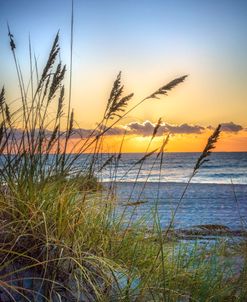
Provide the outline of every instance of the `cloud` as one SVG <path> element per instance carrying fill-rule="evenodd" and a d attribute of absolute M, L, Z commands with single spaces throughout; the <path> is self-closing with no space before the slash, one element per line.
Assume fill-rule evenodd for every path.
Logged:
<path fill-rule="evenodd" d="M 241 125 L 236 124 L 232 122 L 227 122 L 229 123 L 222 123 L 221 126 L 221 130 L 225 132 L 238 132 L 244 129 Z"/>
<path fill-rule="evenodd" d="M 115 127 L 113 128 L 108 131 L 107 130 L 107 135 L 123 135 L 125 133 L 126 129 L 122 127 Z"/>
<path fill-rule="evenodd" d="M 136 122 L 132 122 L 125 125 L 114 127 L 108 130 L 105 135 L 111 136 L 118 135 L 122 135 L 126 132 L 126 135 L 149 136 L 152 136 L 155 126 L 157 125 L 149 121 L 142 122 L 144 123 Z M 178 134 L 200 134 L 207 130 L 213 131 L 216 127 L 210 126 L 205 127 L 201 125 L 196 125 L 185 123 L 178 125 L 171 124 L 167 123 L 162 123 L 157 131 L 156 136 L 161 136 L 165 133 Z M 73 130 L 72 138 L 77 139 L 85 139 L 90 136 L 94 137 L 100 133 L 99 129 L 95 131 L 92 129 L 79 128 Z M 240 125 L 236 124 L 232 122 L 222 123 L 221 131 L 229 133 L 237 133 L 243 130 L 247 131 L 247 129 Z M 20 139 L 24 131 L 20 129 L 14 129 L 16 139 Z M 45 130 L 46 138 L 51 137 L 53 131 Z M 38 135 L 38 128 L 35 131 L 35 136 Z M 61 136 L 65 137 L 65 133 L 61 132 Z M 94 132 L 92 136 L 93 130 Z"/>
<path fill-rule="evenodd" d="M 165 123 L 164 123 L 160 125 L 160 126 L 157 133 L 157 136 L 161 136 L 163 133 L 182 134 L 189 134 L 194 133 L 199 134 L 205 130 L 205 127 L 197 125 L 190 125 L 186 123 L 180 125 L 176 125 Z M 155 124 L 154 124 L 149 121 L 145 121 L 144 123 L 133 122 L 126 125 L 125 126 L 127 130 L 127 134 L 133 134 L 145 136 L 149 136 L 152 135 L 155 127 Z"/>
<path fill-rule="evenodd" d="M 146 121 L 142 123 L 136 122 L 132 122 L 125 125 L 114 127 L 107 131 L 106 135 L 110 136 L 117 135 L 123 135 L 125 132 L 127 136 L 128 135 L 151 136 L 153 133 L 156 124 L 154 124 L 149 121 Z M 186 123 L 179 125 L 174 125 L 166 123 L 162 123 L 157 132 L 156 136 L 161 136 L 165 133 L 178 134 L 189 134 L 193 133 L 195 134 L 199 134 L 205 130 L 205 127 L 198 125 L 191 125 Z M 93 129 L 78 128 L 74 130 L 72 137 L 75 138 L 81 139 L 89 137 L 93 131 L 94 131 L 93 137 L 100 133 L 99 129 L 95 131 Z"/>
<path fill-rule="evenodd" d="M 85 138 L 89 137 L 92 133 L 94 131 L 94 132 L 93 135 L 94 136 L 98 135 L 101 132 L 98 130 L 95 131 L 93 129 L 89 129 L 79 128 L 78 129 L 74 129 L 74 131 L 72 135 L 73 138 Z M 123 135 L 125 132 L 125 128 L 123 127 L 113 127 L 107 131 L 106 135 L 110 136 L 111 135 Z"/>
<path fill-rule="evenodd" d="M 23 138 L 23 133 L 24 133 L 22 129 L 20 128 L 13 128 L 11 133 L 12 133 L 10 137 L 11 139 L 12 135 L 14 136 L 16 140 L 19 140 Z M 47 138 L 51 137 L 51 136 L 53 132 L 54 131 L 51 131 L 46 129 L 45 131 L 45 135 Z M 39 129 L 35 129 L 34 132 L 34 137 L 37 137 L 40 130 Z M 10 129 L 8 127 L 7 132 L 8 133 L 10 133 Z M 25 134 L 25 137 L 27 137 L 27 134 Z"/>
<path fill-rule="evenodd" d="M 147 121 L 143 123 L 135 122 L 133 122 L 126 125 L 125 126 L 127 130 L 127 134 L 133 134 L 147 136 L 152 135 L 155 125 L 150 122 L 151 121 Z M 161 129 L 158 129 L 158 131 L 157 135 L 162 135 L 160 134 L 162 130 Z"/>
<path fill-rule="evenodd" d="M 156 136 L 160 136 L 165 133 L 178 134 L 199 134 L 203 133 L 206 129 L 212 130 L 216 128 L 211 126 L 206 127 L 201 125 L 196 125 L 185 123 L 178 125 L 171 124 L 167 123 L 164 123 L 160 125 Z M 127 129 L 126 130 L 126 134 L 130 134 L 146 136 L 152 136 L 155 126 L 156 125 L 148 121 L 142 123 L 136 122 L 132 122 L 126 125 L 121 128 L 113 128 L 111 135 L 116 131 L 116 134 L 123 134 L 123 128 Z M 221 131 L 226 132 L 234 132 L 236 133 L 244 129 L 242 125 L 236 124 L 232 122 L 221 123 Z"/>
<path fill-rule="evenodd" d="M 93 131 L 93 129 L 86 129 L 82 128 L 78 128 L 74 130 L 72 136 L 74 138 L 86 138 L 90 136 Z M 94 135 L 97 135 L 98 133 L 98 131 L 96 131 L 95 130 Z"/>
<path fill-rule="evenodd" d="M 194 133 L 199 134 L 205 130 L 205 127 L 198 125 L 190 125 L 186 123 L 183 124 L 175 126 L 173 125 L 168 125 L 167 123 L 167 127 L 169 131 L 170 132 L 174 134 L 189 134 Z"/>

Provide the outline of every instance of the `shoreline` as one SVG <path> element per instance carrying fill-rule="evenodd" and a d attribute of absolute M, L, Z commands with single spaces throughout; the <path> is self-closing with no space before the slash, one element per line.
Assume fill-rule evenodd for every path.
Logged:
<path fill-rule="evenodd" d="M 161 182 L 153 181 L 133 181 L 120 181 L 114 180 L 110 181 L 106 180 L 108 181 L 99 181 L 103 184 L 111 184 L 113 183 L 117 185 L 126 184 L 135 184 L 133 183 L 142 184 L 152 184 L 157 185 L 161 184 L 166 185 L 164 184 L 171 185 L 185 185 L 188 183 L 186 182 L 167 181 L 159 181 Z M 190 182 L 190 185 L 201 185 L 224 186 L 242 186 L 247 188 L 247 183 L 224 183 L 198 182 L 192 182 L 194 181 Z"/>

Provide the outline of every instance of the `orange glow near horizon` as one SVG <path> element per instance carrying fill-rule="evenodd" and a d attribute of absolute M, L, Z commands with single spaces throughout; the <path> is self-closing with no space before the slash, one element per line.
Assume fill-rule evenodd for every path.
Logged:
<path fill-rule="evenodd" d="M 204 148 L 207 142 L 208 137 L 213 133 L 208 130 L 201 134 L 181 134 L 171 135 L 168 143 L 164 151 L 171 152 L 201 152 Z M 220 138 L 216 144 L 215 152 L 247 152 L 247 131 L 242 131 L 237 134 L 231 134 L 223 132 L 221 133 Z M 150 136 L 145 136 L 127 135 L 124 139 L 121 152 L 124 153 L 131 153 L 146 152 L 151 138 Z M 110 136 L 105 136 L 103 146 L 101 152 L 106 153 L 118 153 L 120 150 L 120 146 L 122 142 L 123 137 L 119 135 L 114 135 Z M 77 139 L 73 139 L 70 143 L 68 150 L 68 152 L 73 151 L 75 154 L 79 149 L 83 142 L 81 142 Z M 157 137 L 154 139 L 149 147 L 148 152 L 160 147 L 163 141 L 166 136 L 162 137 Z M 92 145 L 90 148 L 85 151 L 88 153 L 95 151 Z M 73 149 L 73 144 L 77 144 L 77 148 Z"/>

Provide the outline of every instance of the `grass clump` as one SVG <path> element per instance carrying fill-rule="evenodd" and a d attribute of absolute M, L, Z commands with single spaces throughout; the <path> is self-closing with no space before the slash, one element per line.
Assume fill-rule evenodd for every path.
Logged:
<path fill-rule="evenodd" d="M 100 159 L 104 135 L 119 121 L 147 99 L 160 97 L 185 80 L 186 76 L 180 77 L 168 83 L 126 111 L 133 94 L 124 96 L 120 73 L 113 85 L 102 120 L 87 138 L 84 138 L 80 146 L 75 145 L 71 150 L 77 150 L 76 154 L 67 150 L 76 131 L 74 127 L 74 113 L 70 103 L 66 111 L 64 80 L 66 68 L 58 59 L 59 51 L 59 34 L 56 35 L 49 55 L 40 77 L 30 52 L 30 68 L 31 72 L 29 90 L 25 85 L 17 59 L 14 38 L 9 29 L 10 45 L 14 60 L 20 88 L 21 106 L 13 111 L 6 100 L 4 87 L 0 94 L 0 112 L 1 116 L 0 133 L 0 264 L 0 301 L 13 301 L 244 301 L 246 294 L 246 257 L 244 261 L 244 267 L 239 274 L 231 274 L 231 265 L 221 261 L 223 244 L 217 243 L 211 247 L 204 247 L 196 244 L 185 244 L 169 238 L 168 232 L 172 227 L 172 223 L 166 231 L 162 230 L 156 209 L 154 209 L 153 226 L 148 226 L 145 219 L 134 222 L 128 222 L 124 212 L 120 215 L 116 208 L 116 199 L 111 187 L 102 187 L 95 175 Z M 218 127 L 208 142 L 192 173 L 192 178 L 200 167 L 207 159 L 218 138 L 220 127 Z M 121 153 L 100 164 L 101 168 L 115 161 L 117 168 Z M 82 155 L 93 150 L 86 165 L 78 168 Z M 164 148 L 168 141 L 169 135 L 164 141 L 156 157 L 162 164 Z M 154 151 L 146 153 L 138 164 L 142 164 Z M 159 120 L 153 134 L 151 141 L 156 134 L 161 121 Z M 140 205 L 137 200 L 133 212 Z"/>

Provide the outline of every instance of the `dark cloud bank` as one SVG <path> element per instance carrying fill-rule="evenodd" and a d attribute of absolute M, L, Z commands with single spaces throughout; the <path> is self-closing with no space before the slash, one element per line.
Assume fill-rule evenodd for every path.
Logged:
<path fill-rule="evenodd" d="M 122 135 L 126 132 L 126 135 L 151 136 L 153 132 L 156 125 L 148 121 L 142 123 L 136 122 L 132 122 L 123 126 L 115 127 L 110 130 L 105 134 L 109 136 L 116 135 Z M 210 126 L 206 127 L 199 125 L 193 125 L 185 123 L 184 124 L 176 125 L 166 123 L 162 123 L 157 131 L 156 136 L 161 136 L 166 133 L 177 134 L 199 134 L 203 133 L 206 129 L 214 130 L 214 127 Z M 220 129 L 224 132 L 233 133 L 237 133 L 242 130 L 247 131 L 247 127 L 245 130 L 241 125 L 236 124 L 232 122 L 222 123 L 222 128 Z M 89 129 L 80 128 L 74 130 L 73 138 L 86 138 L 90 136 L 93 130 Z M 15 129 L 15 139 L 21 138 L 22 134 L 22 129 Z M 50 137 L 52 134 L 52 132 L 46 129 L 46 137 Z M 95 131 L 93 136 L 99 134 L 99 131 Z"/>
<path fill-rule="evenodd" d="M 121 135 L 125 133 L 128 135 L 151 136 L 153 133 L 155 125 L 149 121 L 146 121 L 142 123 L 136 122 L 132 122 L 123 126 L 119 127 L 115 127 L 111 129 L 107 132 L 107 135 Z M 193 125 L 185 123 L 184 124 L 176 125 L 166 123 L 162 123 L 157 132 L 156 136 L 161 136 L 165 133 L 178 134 L 199 134 L 203 133 L 207 129 L 213 130 L 215 128 L 211 126 L 206 127 L 199 125 Z M 221 131 L 225 132 L 229 132 L 236 133 L 245 129 L 240 125 L 236 124 L 232 122 L 222 123 Z M 79 134 L 75 134 L 75 138 L 77 136 L 82 137 L 86 137 L 90 134 L 92 130 L 86 129 L 77 129 Z"/>

